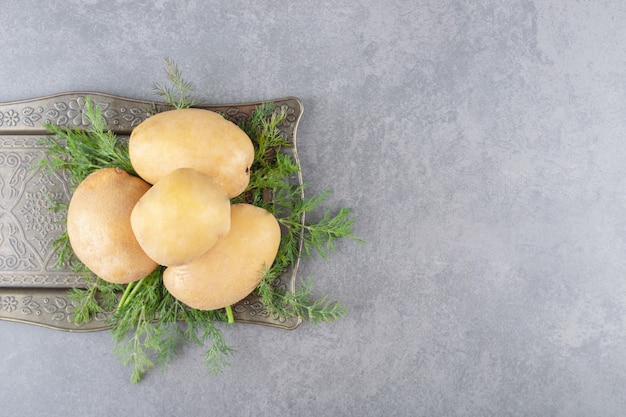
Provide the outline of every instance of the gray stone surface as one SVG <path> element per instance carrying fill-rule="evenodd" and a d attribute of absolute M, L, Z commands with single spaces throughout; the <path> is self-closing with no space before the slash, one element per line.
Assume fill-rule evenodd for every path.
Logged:
<path fill-rule="evenodd" d="M 264 416 L 623 416 L 626 409 L 626 134 L 626 3 L 620 0 L 586 2 L 566 0 L 456 1 L 447 0 L 282 2 L 212 1 L 5 1 L 0 1 L 0 102 L 74 90 L 92 90 L 152 99 L 152 81 L 163 81 L 163 57 L 172 57 L 206 100 L 220 104 L 297 95 L 306 106 L 298 133 L 303 170 L 312 192 L 335 189 L 327 207 L 350 206 L 358 218 L 356 233 L 368 242 L 365 246 L 343 241 L 327 262 L 316 258 L 304 260 L 301 276 L 314 278 L 316 294 L 328 293 L 349 305 L 350 315 L 333 325 L 305 325 L 292 332 L 241 324 L 224 332 L 237 353 L 222 376 L 209 377 L 202 365 L 203 348 L 188 348 L 165 370 L 150 373 L 140 385 L 128 384 L 129 372 L 112 354 L 109 333 L 74 334 L 0 321 L 0 411 L 5 416 L 199 416 L 203 415 Z"/>

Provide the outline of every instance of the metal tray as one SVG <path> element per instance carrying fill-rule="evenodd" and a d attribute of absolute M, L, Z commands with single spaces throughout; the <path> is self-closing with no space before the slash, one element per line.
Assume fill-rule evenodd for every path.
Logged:
<path fill-rule="evenodd" d="M 167 104 L 94 92 L 70 92 L 19 101 L 0 103 L 0 320 L 16 321 L 61 330 L 79 332 L 104 330 L 109 328 L 106 315 L 102 315 L 83 325 L 73 323 L 73 305 L 66 295 L 69 288 L 85 286 L 85 282 L 80 275 L 69 270 L 58 269 L 50 243 L 64 231 L 63 217 L 49 210 L 48 200 L 51 196 L 69 201 L 70 196 L 66 180 L 61 176 L 51 177 L 32 167 L 44 155 L 46 150 L 39 142 L 47 133 L 45 125 L 49 123 L 72 128 L 87 127 L 89 123 L 84 114 L 86 98 L 101 106 L 108 128 L 122 138 L 127 138 L 134 127 L 153 114 L 170 108 Z M 236 322 L 258 324 L 294 330 L 300 323 L 300 319 L 286 320 L 271 316 L 258 297 L 250 296 L 232 307 Z M 278 109 L 284 110 L 287 116 L 279 128 L 293 146 L 288 149 L 299 166 L 296 144 L 296 131 L 303 109 L 302 104 L 295 96 L 271 100 Z M 196 106 L 219 112 L 234 122 L 247 118 L 261 101 L 233 104 Z M 275 284 L 282 289 L 293 292 L 299 260 Z M 289 180 L 302 185 L 302 175 L 299 173 Z"/>

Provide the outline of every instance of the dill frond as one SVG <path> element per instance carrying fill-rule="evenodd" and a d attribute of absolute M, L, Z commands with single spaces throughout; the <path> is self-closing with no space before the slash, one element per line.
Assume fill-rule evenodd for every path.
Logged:
<path fill-rule="evenodd" d="M 40 167 L 47 173 L 62 172 L 66 173 L 69 180 L 69 185 L 72 190 L 91 173 L 105 167 L 111 167 L 123 169 L 131 174 L 135 174 L 128 152 L 127 144 L 119 140 L 113 132 L 105 129 L 106 123 L 102 116 L 101 108 L 93 103 L 90 98 L 86 96 L 85 114 L 90 123 L 90 128 L 86 130 L 80 129 L 65 128 L 52 124 L 47 124 L 47 129 L 51 134 L 42 139 L 41 143 L 46 149 L 45 156 L 34 167 Z"/>
<path fill-rule="evenodd" d="M 275 272 L 267 269 L 266 274 L 256 290 L 256 292 L 261 298 L 270 313 L 276 316 L 286 318 L 291 318 L 298 317 L 302 319 L 307 320 L 314 324 L 325 322 L 329 323 L 337 320 L 344 316 L 347 312 L 347 307 L 340 302 L 330 300 L 327 295 L 316 299 L 311 296 L 313 283 L 310 279 L 296 289 L 294 293 L 287 292 L 278 288 L 273 284 L 277 278 Z"/>
<path fill-rule="evenodd" d="M 184 79 L 178 66 L 171 58 L 166 58 L 165 61 L 166 75 L 170 85 L 165 85 L 157 83 L 153 83 L 153 89 L 158 96 L 162 97 L 164 101 L 172 106 L 176 109 L 182 109 L 192 107 L 200 103 L 198 99 L 191 94 L 195 89 L 194 85 L 190 82 Z"/>

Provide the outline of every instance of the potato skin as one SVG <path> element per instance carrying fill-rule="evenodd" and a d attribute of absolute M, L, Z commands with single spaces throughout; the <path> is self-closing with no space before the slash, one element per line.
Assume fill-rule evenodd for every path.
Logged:
<path fill-rule="evenodd" d="M 168 268 L 164 271 L 163 280 L 165 287 L 175 298 L 193 308 L 203 310 L 219 309 L 242 300 L 254 290 L 262 279 L 264 267 L 270 267 L 274 261 L 279 247 L 281 235 L 280 227 L 275 217 L 264 209 L 249 204 L 242 203 L 231 205 L 231 230 L 224 236 L 207 252 L 195 260 L 187 264 Z"/>
<path fill-rule="evenodd" d="M 224 188 L 231 199 L 244 191 L 250 181 L 250 168 L 254 159 L 254 148 L 251 140 L 244 131 L 218 113 L 209 110 L 189 108 L 162 112 L 152 116 L 141 123 L 132 131 L 129 140 L 129 153 L 132 165 L 140 177 L 153 184 L 173 170 L 183 167 L 192 168 L 214 177 Z"/>
<path fill-rule="evenodd" d="M 216 243 L 218 239 L 230 230 L 230 201 L 225 191 L 213 177 L 189 168 L 179 168 L 159 180 L 136 204 L 131 214 L 131 226 L 140 245 L 149 256 L 160 265 L 171 266 L 186 263 L 201 255 Z"/>
<path fill-rule="evenodd" d="M 130 222 L 130 216 L 135 204 L 150 188 L 150 184 L 119 169 L 111 168 L 103 168 L 92 173 L 79 184 L 72 196 L 69 204 L 67 216 L 67 230 L 71 246 L 77 257 L 96 275 L 111 283 L 124 284 L 141 279 L 154 270 L 158 265 L 142 250 L 133 233 Z"/>

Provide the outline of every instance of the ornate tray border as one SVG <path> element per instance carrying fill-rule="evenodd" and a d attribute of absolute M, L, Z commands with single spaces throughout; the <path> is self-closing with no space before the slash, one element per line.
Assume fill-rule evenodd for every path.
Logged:
<path fill-rule="evenodd" d="M 153 114 L 172 108 L 164 103 L 135 99 L 98 92 L 78 92 L 56 94 L 24 100 L 0 103 L 0 320 L 20 322 L 69 332 L 88 332 L 109 329 L 105 314 L 83 325 L 73 323 L 72 311 L 74 306 L 67 296 L 68 288 L 84 285 L 82 278 L 72 272 L 53 269 L 54 258 L 50 250 L 44 247 L 63 230 L 54 226 L 59 219 L 51 216 L 44 201 L 44 193 L 60 193 L 69 200 L 69 194 L 64 178 L 44 179 L 42 173 L 29 169 L 37 156 L 44 156 L 44 149 L 38 141 L 48 133 L 44 125 L 49 123 L 72 128 L 87 127 L 89 123 L 84 114 L 84 108 L 87 97 L 102 108 L 107 127 L 121 137 L 127 137 L 134 127 Z M 236 322 L 262 325 L 291 330 L 299 326 L 301 319 L 284 320 L 271 315 L 257 296 L 249 296 L 232 307 Z M 286 112 L 287 117 L 279 127 L 282 133 L 292 146 L 287 150 L 300 167 L 296 144 L 296 132 L 303 110 L 302 102 L 294 96 L 270 100 L 280 110 Z M 219 112 L 234 122 L 247 118 L 262 101 L 227 104 L 206 104 L 195 106 Z M 276 285 L 285 290 L 294 292 L 299 259 L 291 269 L 281 276 Z M 289 179 L 296 184 L 304 183 L 300 172 Z M 34 265 L 41 265 L 39 271 Z"/>

